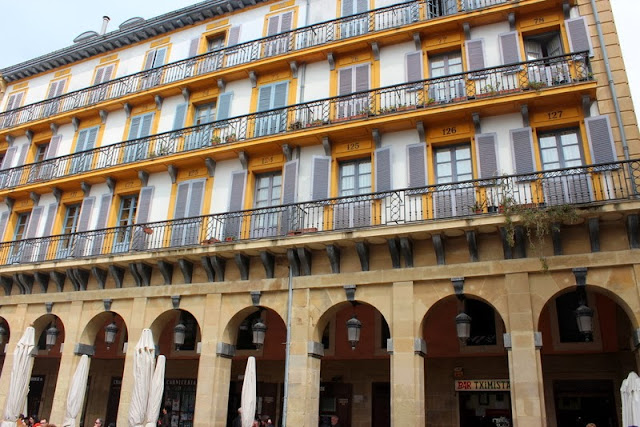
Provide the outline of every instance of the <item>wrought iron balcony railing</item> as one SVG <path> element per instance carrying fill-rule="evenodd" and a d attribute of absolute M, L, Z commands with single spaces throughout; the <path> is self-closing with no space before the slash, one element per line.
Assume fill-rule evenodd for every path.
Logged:
<path fill-rule="evenodd" d="M 640 160 L 627 161 L 538 172 L 532 174 L 503 176 L 497 178 L 433 185 L 419 188 L 403 189 L 233 212 L 119 227 L 77 233 L 0 243 L 0 265 L 34 263 L 72 258 L 93 257 L 134 252 L 222 244 L 229 242 L 279 238 L 301 234 L 393 226 L 477 215 L 500 214 L 505 205 L 533 209 L 562 205 L 585 205 L 637 199 L 640 192 Z"/>
<path fill-rule="evenodd" d="M 584 52 L 478 70 L 360 92 L 345 96 L 334 97 L 246 115 L 118 143 L 5 170 L 0 176 L 0 190 L 47 181 L 88 172 L 221 145 L 288 132 L 294 132 L 311 128 L 349 122 L 406 111 L 441 107 L 447 104 L 457 103 L 572 84 L 592 79 L 588 54 Z"/>
<path fill-rule="evenodd" d="M 378 9 L 363 13 L 311 25 L 257 40 L 235 45 L 140 72 L 14 109 L 0 114 L 0 130 L 95 105 L 131 94 L 145 91 L 158 87 L 266 58 L 282 55 L 355 37 L 369 33 L 381 31 L 439 17 L 488 7 L 508 2 L 513 0 L 457 0 L 452 7 L 442 7 L 441 3 L 452 3 L 435 0 L 416 0 Z"/>

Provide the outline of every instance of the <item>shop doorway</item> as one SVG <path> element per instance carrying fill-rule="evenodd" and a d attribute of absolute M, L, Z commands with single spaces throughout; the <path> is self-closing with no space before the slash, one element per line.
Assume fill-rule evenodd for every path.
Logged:
<path fill-rule="evenodd" d="M 390 382 L 384 382 L 382 383 L 372 383 L 372 427 L 387 427 L 391 425 L 390 402 Z"/>
<path fill-rule="evenodd" d="M 599 427 L 617 427 L 618 425 L 615 403 L 614 386 L 613 381 L 607 380 L 560 380 L 554 382 L 553 386 L 557 425 L 571 427 L 584 427 L 588 423 L 594 423 Z"/>
<path fill-rule="evenodd" d="M 513 424 L 511 417 L 511 405 L 509 392 L 477 391 L 479 392 L 459 392 L 459 405 L 460 427 L 511 427 Z"/>

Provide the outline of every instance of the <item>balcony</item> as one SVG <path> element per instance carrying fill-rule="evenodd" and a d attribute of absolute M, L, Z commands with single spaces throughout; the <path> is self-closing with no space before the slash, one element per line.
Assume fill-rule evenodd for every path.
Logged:
<path fill-rule="evenodd" d="M 5 170 L 0 179 L 0 190 L 44 183 L 50 186 L 54 180 L 139 162 L 166 158 L 179 153 L 197 152 L 201 155 L 203 150 L 271 136 L 308 131 L 320 128 L 326 134 L 332 127 L 384 117 L 393 118 L 407 113 L 426 114 L 437 114 L 450 105 L 476 102 L 480 100 L 503 97 L 509 103 L 512 95 L 543 92 L 548 89 L 579 85 L 592 80 L 588 55 L 583 52 L 490 68 L 397 85 L 294 105 L 284 108 L 255 113 L 133 140 L 126 141 Z"/>
<path fill-rule="evenodd" d="M 502 176 L 491 179 L 476 180 L 313 201 L 234 212 L 104 229 L 79 233 L 0 243 L 0 265 L 20 264 L 126 254 L 184 248 L 223 245 L 236 242 L 266 239 L 284 239 L 302 234 L 316 234 L 386 227 L 397 227 L 462 217 L 473 219 L 500 215 L 506 204 L 531 209 L 568 205 L 586 207 L 637 199 L 640 194 L 640 160 L 635 160 L 538 172 L 532 174 Z"/>
<path fill-rule="evenodd" d="M 163 87 L 178 82 L 224 70 L 263 59 L 276 57 L 314 47 L 322 46 L 367 34 L 374 33 L 448 15 L 463 13 L 506 3 L 512 0 L 457 0 L 457 7 L 443 11 L 436 0 L 415 0 L 346 17 L 320 23 L 272 36 L 232 46 L 123 77 L 5 112 L 0 113 L 0 129 L 7 129 L 61 114 L 80 110 L 129 95 Z"/>

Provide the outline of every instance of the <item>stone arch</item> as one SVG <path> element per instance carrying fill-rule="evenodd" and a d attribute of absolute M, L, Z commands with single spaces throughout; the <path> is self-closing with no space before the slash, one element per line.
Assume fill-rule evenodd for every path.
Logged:
<path fill-rule="evenodd" d="M 5 330 L 5 334 L 7 334 L 3 337 L 0 337 L 1 340 L 2 338 L 2 345 L 3 345 L 9 342 L 11 338 L 11 329 L 12 329 L 6 317 L 0 316 L 0 326 L 4 328 Z"/>
<path fill-rule="evenodd" d="M 169 323 L 176 320 L 180 315 L 181 312 L 185 312 L 192 316 L 195 320 L 197 328 L 197 336 L 201 336 L 201 329 L 200 322 L 196 316 L 190 311 L 185 309 L 180 308 L 174 309 L 167 310 L 159 314 L 152 322 L 149 327 L 152 332 L 154 341 L 156 345 L 158 345 L 162 332 Z"/>
<path fill-rule="evenodd" d="M 317 342 L 321 342 L 325 328 L 337 313 L 348 307 L 352 306 L 352 303 L 348 301 L 343 301 L 334 304 L 326 309 L 318 319 L 313 330 L 312 339 Z M 379 313 L 389 326 L 389 330 L 391 331 L 391 321 L 376 306 L 365 301 L 356 299 L 354 302 L 358 305 L 362 305 L 371 307 Z"/>
<path fill-rule="evenodd" d="M 65 327 L 64 323 L 60 317 L 52 313 L 48 313 L 40 316 L 31 323 L 35 330 L 35 334 L 36 346 L 38 341 L 38 340 L 43 331 L 45 331 L 53 321 L 55 319 L 56 323 L 56 327 L 59 331 L 59 334 L 57 340 L 58 343 L 65 341 Z"/>
<path fill-rule="evenodd" d="M 239 326 L 247 317 L 261 309 L 267 310 L 277 316 L 286 331 L 286 321 L 276 309 L 266 305 L 261 305 L 259 306 L 246 306 L 240 309 L 230 318 L 225 327 L 222 336 L 222 341 L 227 343 L 234 344 L 236 343 Z M 267 334 L 269 330 L 267 328 Z M 269 328 L 269 325 L 266 326 Z"/>
<path fill-rule="evenodd" d="M 121 320 L 123 329 L 121 332 L 127 332 L 128 330 L 125 320 L 121 314 L 116 311 L 113 310 L 109 311 L 103 311 L 93 316 L 87 323 L 81 333 L 79 343 L 92 345 L 94 342 L 99 331 L 103 326 L 107 322 L 115 316 Z"/>

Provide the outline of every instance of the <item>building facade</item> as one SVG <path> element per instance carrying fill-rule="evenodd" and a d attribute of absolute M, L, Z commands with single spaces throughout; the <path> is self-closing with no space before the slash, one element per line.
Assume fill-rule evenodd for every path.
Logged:
<path fill-rule="evenodd" d="M 619 386 L 630 370 L 638 370 L 637 347 L 640 342 L 639 246 L 640 140 L 609 1 L 571 0 L 210 0 L 151 19 L 132 18 L 106 34 L 83 33 L 72 46 L 3 70 L 0 122 L 0 268 L 1 298 L 0 406 L 7 401 L 14 349 L 27 326 L 34 325 L 38 342 L 27 405 L 29 411 L 61 424 L 72 377 L 83 353 L 91 356 L 88 388 L 79 419 L 85 426 L 97 417 L 125 426 L 133 390 L 133 349 L 145 328 L 151 329 L 159 352 L 167 357 L 164 398 L 173 427 L 229 426 L 236 415 L 247 356 L 257 357 L 258 414 L 288 426 L 315 426 L 335 414 L 343 427 L 414 426 L 547 426 L 621 425 Z"/>

